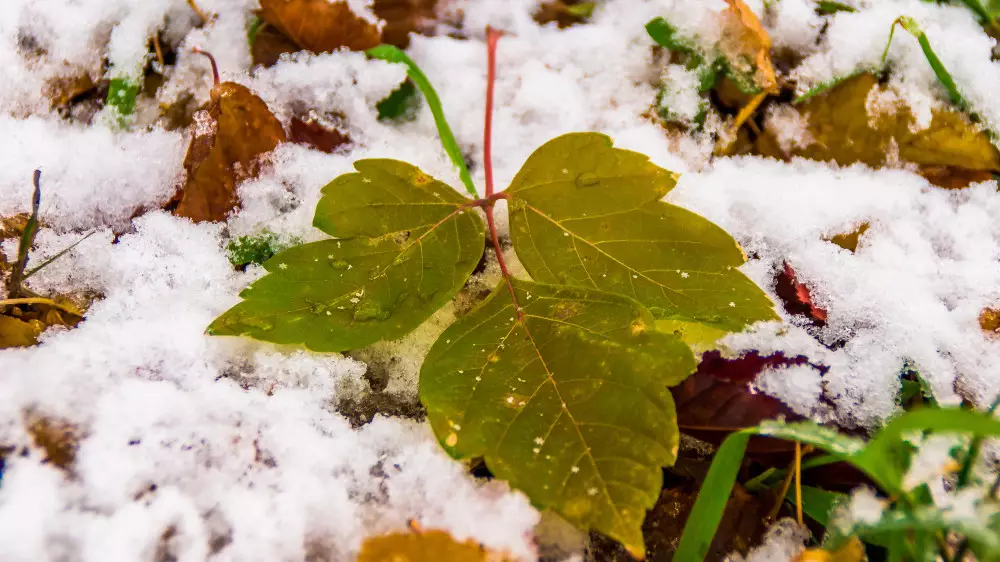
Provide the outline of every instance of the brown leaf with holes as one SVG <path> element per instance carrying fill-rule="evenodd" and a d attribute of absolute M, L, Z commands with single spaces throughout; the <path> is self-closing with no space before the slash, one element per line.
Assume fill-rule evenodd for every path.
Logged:
<path fill-rule="evenodd" d="M 784 159 L 794 156 L 846 165 L 862 163 L 874 168 L 913 163 L 930 181 L 949 187 L 960 187 L 989 177 L 991 172 L 1000 171 L 1000 154 L 984 130 L 969 121 L 963 113 L 945 108 L 934 109 L 929 127 L 919 130 L 910 108 L 878 83 L 873 74 L 862 74 L 849 79 L 800 104 L 781 106 L 781 111 L 772 111 L 756 144 L 757 154 Z M 789 119 L 802 123 L 806 128 L 788 127 Z"/>
<path fill-rule="evenodd" d="M 237 205 L 236 189 L 241 182 L 258 176 L 262 166 L 261 158 L 286 139 L 283 128 L 262 100 L 244 86 L 231 82 L 224 82 L 213 87 L 210 101 L 206 109 L 197 113 L 192 128 L 192 137 L 184 163 L 187 174 L 186 182 L 174 201 L 174 214 L 191 219 L 196 222 L 223 220 Z"/>
<path fill-rule="evenodd" d="M 777 77 L 771 59 L 771 41 L 769 35 L 754 12 L 741 0 L 726 0 L 729 6 L 722 14 L 722 34 L 719 46 L 733 73 L 749 78 L 759 89 L 772 94 L 778 91 Z"/>
<path fill-rule="evenodd" d="M 415 530 L 368 538 L 362 544 L 356 562 L 499 562 L 508 560 L 508 558 L 498 553 L 486 550 L 479 544 L 470 540 L 459 542 L 448 533 L 440 530 Z"/>
<path fill-rule="evenodd" d="M 260 0 L 261 9 L 259 13 L 262 20 L 274 26 L 301 47 L 315 53 L 332 52 L 345 47 L 351 50 L 360 51 L 376 46 L 381 42 L 381 35 L 378 26 L 355 14 L 351 10 L 346 1 L 314 0 Z"/>

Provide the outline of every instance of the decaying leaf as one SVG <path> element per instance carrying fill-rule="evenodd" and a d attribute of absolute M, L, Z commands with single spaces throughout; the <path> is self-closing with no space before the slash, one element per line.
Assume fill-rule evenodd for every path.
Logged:
<path fill-rule="evenodd" d="M 485 549 L 479 544 L 471 540 L 459 542 L 445 531 L 437 530 L 418 531 L 395 533 L 369 538 L 362 543 L 357 562 L 503 562 L 508 560 L 507 556 Z"/>
<path fill-rule="evenodd" d="M 463 207 L 464 199 L 447 185 L 428 176 L 411 165 L 393 160 L 362 160 L 355 163 L 356 173 L 341 175 L 323 189 L 323 196 L 317 207 L 313 225 L 338 238 L 296 246 L 278 254 L 264 264 L 269 273 L 241 293 L 244 300 L 214 321 L 208 331 L 216 335 L 245 335 L 277 343 L 301 344 L 314 351 L 343 351 L 402 336 L 412 331 L 458 292 L 479 261 L 483 251 L 484 224 L 474 211 Z"/>
<path fill-rule="evenodd" d="M 720 331 L 738 331 L 754 321 L 776 319 L 770 299 L 737 269 L 746 259 L 738 243 L 722 229 L 697 214 L 660 200 L 676 184 L 676 175 L 654 165 L 642 154 L 612 147 L 610 138 L 599 134 L 581 133 L 561 136 L 543 145 L 530 156 L 507 190 L 510 212 L 511 234 L 517 255 L 533 279 L 542 282 L 584 286 L 630 296 L 647 306 L 660 321 L 676 321 L 669 328 L 683 333 L 700 323 Z"/>
<path fill-rule="evenodd" d="M 556 22 L 560 30 L 585 21 L 591 16 L 597 3 L 577 0 L 552 0 L 540 4 L 533 15 L 533 19 L 541 24 Z"/>
<path fill-rule="evenodd" d="M 65 471 L 71 471 L 79 444 L 79 438 L 78 431 L 73 425 L 65 421 L 28 412 L 25 416 L 27 431 L 36 447 L 40 448 L 44 453 L 45 457 L 42 461 L 50 463 Z"/>
<path fill-rule="evenodd" d="M 813 364 L 804 356 L 787 357 L 781 351 L 771 355 L 762 355 L 754 351 L 732 359 L 723 358 L 719 351 L 710 351 L 703 354 L 696 372 L 671 390 L 677 408 L 678 424 L 682 432 L 717 445 L 729 434 L 740 429 L 757 425 L 762 421 L 777 419 L 795 420 L 802 418 L 781 401 L 751 389 L 756 377 L 767 368 L 807 365 L 825 373 L 826 366 Z M 794 446 L 787 441 L 755 438 L 750 441 L 749 451 L 756 453 L 764 453 L 794 450 Z"/>
<path fill-rule="evenodd" d="M 378 45 L 381 41 L 381 34 L 377 25 L 355 14 L 350 8 L 346 0 L 333 1 L 327 0 L 260 0 L 261 9 L 259 15 L 267 23 L 274 26 L 301 47 L 316 53 L 331 52 L 344 47 L 358 52 Z"/>
<path fill-rule="evenodd" d="M 826 324 L 827 311 L 814 303 L 809 288 L 798 280 L 797 276 L 791 265 L 785 262 L 781 271 L 779 271 L 776 279 L 775 292 L 782 301 L 785 309 L 790 314 L 802 315 L 809 318 L 815 326 L 822 326 Z"/>
<path fill-rule="evenodd" d="M 780 158 L 795 156 L 847 165 L 860 162 L 876 169 L 898 161 L 912 164 L 929 171 L 928 178 L 943 183 L 952 184 L 942 169 L 952 170 L 957 174 L 979 179 L 985 173 L 1000 171 L 1000 154 L 985 132 L 970 122 L 963 113 L 945 108 L 935 109 L 929 127 L 919 130 L 910 108 L 879 85 L 876 77 L 869 73 L 863 73 L 843 81 L 821 94 L 809 98 L 803 103 L 786 107 L 783 111 L 793 112 L 796 120 L 806 125 L 806 130 L 796 132 L 796 139 L 785 138 L 780 132 L 782 125 L 769 119 L 765 124 L 764 133 L 758 137 L 756 149 L 762 155 Z"/>
<path fill-rule="evenodd" d="M 659 496 L 662 480 L 661 467 L 674 463 L 678 445 L 673 402 L 667 387 L 683 380 L 694 368 L 692 353 L 678 338 L 654 330 L 652 314 L 627 297 L 586 288 L 565 287 L 514 280 L 511 285 L 523 315 L 523 320 L 502 283 L 484 303 L 448 328 L 429 351 L 420 373 L 420 398 L 427 408 L 429 421 L 444 448 L 457 459 L 484 458 L 491 472 L 527 494 L 538 507 L 552 509 L 577 526 L 596 530 L 618 540 L 639 557 L 644 550 L 641 526 L 646 512 Z"/>
<path fill-rule="evenodd" d="M 240 183 L 258 175 L 262 165 L 261 158 L 286 139 L 284 130 L 265 103 L 245 86 L 232 82 L 219 83 L 214 58 L 212 64 L 216 82 L 211 92 L 211 99 L 206 108 L 195 115 L 195 122 L 192 127 L 192 137 L 184 162 L 187 178 L 184 185 L 174 200 L 174 214 L 191 219 L 196 222 L 223 220 L 238 204 L 236 189 Z"/>
<path fill-rule="evenodd" d="M 744 91 L 753 90 L 776 93 L 778 88 L 777 80 L 770 53 L 771 47 L 770 37 L 753 11 L 741 0 L 726 0 L 729 8 L 722 12 L 722 31 L 720 48 L 730 68 L 730 76 L 734 78 Z"/>
<path fill-rule="evenodd" d="M 984 332 L 991 335 L 1000 336 L 1000 309 L 994 308 L 986 308 L 981 311 L 978 319 L 981 327 Z"/>
<path fill-rule="evenodd" d="M 861 237 L 870 227 L 868 221 L 860 225 L 849 232 L 833 235 L 827 240 L 853 253 L 856 252 Z"/>

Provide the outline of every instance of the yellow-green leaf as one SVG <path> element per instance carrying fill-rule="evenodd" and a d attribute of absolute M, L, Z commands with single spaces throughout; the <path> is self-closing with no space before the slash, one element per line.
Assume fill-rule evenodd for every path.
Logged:
<path fill-rule="evenodd" d="M 589 288 L 546 285 L 513 279 L 514 292 L 523 312 L 522 321 L 507 289 L 502 283 L 483 304 L 448 328 L 429 351 L 420 374 L 420 396 L 438 439 L 455 458 L 483 457 L 492 473 L 525 492 L 539 508 L 551 508 L 581 528 L 595 529 L 622 542 L 632 553 L 643 553 L 641 525 L 647 509 L 655 503 L 661 489 L 661 467 L 674 463 L 678 444 L 676 416 L 668 386 L 681 382 L 696 365 L 690 349 L 678 338 L 655 330 L 652 314 L 633 299 Z"/>
<path fill-rule="evenodd" d="M 301 344 L 314 351 L 341 351 L 361 347 L 382 340 L 399 338 L 413 330 L 456 294 L 478 263 L 484 249 L 484 227 L 481 219 L 452 188 L 408 164 L 392 160 L 363 160 L 355 163 L 356 172 L 340 176 L 324 188 L 313 225 L 338 238 L 296 246 L 275 256 L 263 265 L 269 273 L 240 294 L 245 300 L 215 320 L 208 331 L 216 335 L 246 335 L 274 343 Z"/>
<path fill-rule="evenodd" d="M 694 213 L 659 200 L 676 184 L 676 175 L 652 164 L 645 155 L 613 147 L 608 136 L 594 133 L 575 133 L 553 139 L 532 153 L 508 189 L 511 234 L 517 255 L 535 281 L 590 287 L 630 296 L 650 308 L 657 318 L 709 324 L 719 330 L 738 331 L 753 321 L 777 319 L 767 296 L 737 269 L 746 259 L 737 242 L 718 226 Z"/>

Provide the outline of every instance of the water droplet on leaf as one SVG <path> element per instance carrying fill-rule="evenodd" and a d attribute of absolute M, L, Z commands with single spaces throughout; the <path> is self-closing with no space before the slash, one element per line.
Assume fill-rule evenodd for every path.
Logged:
<path fill-rule="evenodd" d="M 600 182 L 600 179 L 595 172 L 583 172 L 578 174 L 576 178 L 575 183 L 578 188 L 584 188 L 597 186 Z"/>

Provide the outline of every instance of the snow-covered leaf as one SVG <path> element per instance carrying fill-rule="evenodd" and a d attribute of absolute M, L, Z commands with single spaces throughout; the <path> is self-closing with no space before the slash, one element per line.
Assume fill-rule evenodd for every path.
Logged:
<path fill-rule="evenodd" d="M 475 212 L 464 207 L 465 200 L 451 188 L 408 164 L 392 160 L 362 160 L 355 163 L 356 172 L 342 175 L 323 188 L 323 197 L 317 206 L 314 225 L 339 239 L 309 243 L 286 250 L 264 264 L 269 273 L 240 294 L 245 300 L 215 320 L 208 331 L 216 335 L 244 335 L 277 343 L 302 344 L 315 351 L 340 351 L 357 348 L 385 339 L 394 339 L 409 333 L 454 296 L 474 269 L 483 253 L 484 226 Z"/>
<path fill-rule="evenodd" d="M 632 553 L 643 554 L 641 526 L 646 510 L 656 502 L 662 481 L 661 467 L 672 463 L 677 455 L 678 437 L 673 402 L 667 387 L 683 380 L 695 366 L 689 347 L 675 337 L 653 330 L 653 316 L 635 301 L 621 296 L 586 288 L 545 285 L 515 280 L 512 287 L 523 312 L 523 319 L 502 283 L 484 304 L 448 328 L 430 350 L 420 372 L 420 395 L 435 433 L 448 452 L 457 458 L 484 457 L 491 472 L 523 491 L 540 507 L 553 509 L 578 527 L 595 529 L 622 542 Z"/>
<path fill-rule="evenodd" d="M 600 289 L 630 296 L 649 307 L 657 318 L 706 324 L 719 330 L 736 331 L 755 321 L 776 319 L 770 299 L 737 269 L 746 259 L 740 247 L 725 231 L 699 215 L 659 200 L 675 185 L 676 175 L 653 164 L 642 154 L 612 147 L 609 137 L 592 132 L 563 135 L 546 143 L 530 156 L 508 189 L 512 241 L 519 258 L 534 280 L 549 283 L 563 283 Z"/>
<path fill-rule="evenodd" d="M 264 102 L 245 86 L 232 82 L 223 82 L 213 87 L 210 101 L 205 110 L 196 114 L 190 143 L 184 164 L 187 175 L 186 183 L 176 197 L 175 215 L 189 218 L 196 222 L 224 220 L 237 204 L 236 188 L 243 181 L 257 176 L 261 168 L 260 158 L 286 139 L 283 128 Z"/>
<path fill-rule="evenodd" d="M 749 93 L 763 92 L 776 93 L 778 87 L 776 75 L 771 59 L 771 39 L 754 12 L 741 0 L 726 0 L 729 8 L 722 12 L 722 28 L 720 48 L 728 66 L 730 76 L 742 90 Z"/>

